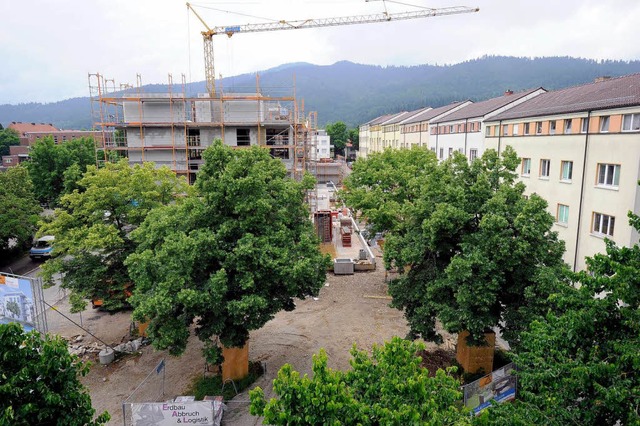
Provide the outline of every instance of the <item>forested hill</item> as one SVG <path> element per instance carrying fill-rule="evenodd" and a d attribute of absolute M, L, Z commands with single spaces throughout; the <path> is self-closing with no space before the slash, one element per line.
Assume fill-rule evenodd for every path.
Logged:
<path fill-rule="evenodd" d="M 524 58 L 489 56 L 453 65 L 423 65 L 407 67 L 385 67 L 357 64 L 345 61 L 328 66 L 321 66 L 304 63 L 286 64 L 260 72 L 260 85 L 264 94 L 283 95 L 282 87 L 291 87 L 295 76 L 296 96 L 305 100 L 305 111 L 317 111 L 320 125 L 341 120 L 353 127 L 385 113 L 415 109 L 429 105 L 435 107 L 463 99 L 481 100 L 500 95 L 508 88 L 515 91 L 537 87 L 557 89 L 590 82 L 600 75 L 617 76 L 640 72 L 640 61 L 598 61 L 566 57 Z M 75 98 L 48 104 L 33 103 L 14 105 L 0 105 L 0 122 L 5 126 L 12 121 L 51 123 L 60 128 L 90 128 L 91 124 L 89 98 Z M 255 90 L 256 74 L 246 74 L 221 80 L 225 92 Z M 205 92 L 204 82 L 194 83 L 187 89 L 190 94 Z M 143 88 L 147 92 L 166 92 L 166 86 L 150 85 Z"/>

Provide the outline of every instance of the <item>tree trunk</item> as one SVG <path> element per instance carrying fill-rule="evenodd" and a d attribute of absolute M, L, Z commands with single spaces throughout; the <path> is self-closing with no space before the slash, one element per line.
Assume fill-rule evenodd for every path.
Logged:
<path fill-rule="evenodd" d="M 224 360 L 222 364 L 222 377 L 223 383 L 227 380 L 239 380 L 248 376 L 249 368 L 248 358 L 249 342 L 247 341 L 242 348 L 222 346 Z"/>
<path fill-rule="evenodd" d="M 462 331 L 458 336 L 456 352 L 456 359 L 466 373 L 477 373 L 482 370 L 487 374 L 491 373 L 493 369 L 493 361 L 495 349 L 495 334 L 493 331 L 485 333 L 485 345 L 481 346 L 469 346 L 466 339 L 469 335 L 469 331 Z"/>

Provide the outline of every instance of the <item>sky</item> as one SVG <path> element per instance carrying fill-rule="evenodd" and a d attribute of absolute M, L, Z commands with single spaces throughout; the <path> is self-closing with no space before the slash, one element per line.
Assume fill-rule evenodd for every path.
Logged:
<path fill-rule="evenodd" d="M 502 55 L 526 57 L 567 56 L 597 59 L 640 60 L 640 0 L 401 0 L 395 2 L 376 0 L 194 0 L 193 7 L 210 27 L 311 18 L 323 18 L 380 13 L 386 8 L 389 13 L 420 10 L 413 6 L 440 8 L 459 6 L 480 7 L 480 12 L 392 22 L 311 29 L 214 36 L 215 73 L 224 77 L 260 71 L 291 62 L 307 62 L 320 65 L 329 65 L 341 60 L 385 66 L 406 66 L 424 64 L 452 64 L 488 55 Z M 99 73 L 119 84 L 136 84 L 138 73 L 142 84 L 167 83 L 169 72 L 178 84 L 184 75 L 187 82 L 204 80 L 202 35 L 203 25 L 181 0 L 5 0 L 0 2 L 0 16 L 4 17 L 0 32 L 0 103 L 51 102 L 89 95 L 88 74 Z"/>

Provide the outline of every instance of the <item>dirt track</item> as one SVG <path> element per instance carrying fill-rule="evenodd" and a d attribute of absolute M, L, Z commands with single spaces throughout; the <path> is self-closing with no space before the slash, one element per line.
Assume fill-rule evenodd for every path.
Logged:
<path fill-rule="evenodd" d="M 266 362 L 267 372 L 256 384 L 262 387 L 268 397 L 272 395 L 271 382 L 283 364 L 288 363 L 301 373 L 310 373 L 313 354 L 324 348 L 328 355 L 330 368 L 347 369 L 349 365 L 349 351 L 354 343 L 361 349 L 369 349 L 375 343 L 383 343 L 395 335 L 404 337 L 409 329 L 400 311 L 389 307 L 384 271 L 380 267 L 376 271 L 347 276 L 328 274 L 327 283 L 321 290 L 318 300 L 310 299 L 296 301 L 297 307 L 293 312 L 281 312 L 261 329 L 251 333 L 250 344 L 250 360 Z M 89 387 L 94 407 L 100 412 L 108 410 L 112 416 L 111 425 L 122 425 L 122 403 L 154 368 L 162 358 L 166 358 L 165 400 L 185 393 L 194 378 L 203 373 L 204 361 L 201 354 L 201 343 L 192 337 L 184 356 L 177 358 L 148 347 L 142 348 L 142 355 L 126 358 L 107 367 L 95 363 L 90 374 L 82 380 Z M 84 323 L 102 339 L 110 343 L 119 343 L 129 330 L 129 313 L 111 315 L 94 311 L 85 313 Z M 250 425 L 261 424 L 260 420 L 248 414 L 248 392 L 243 392 L 229 402 L 222 423 L 226 425 Z M 138 398 L 146 397 L 148 401 L 160 397 L 161 381 L 152 374 L 151 384 L 142 388 Z M 74 325 L 57 322 L 54 332 L 69 336 L 81 333 Z M 58 306 L 64 311 L 66 301 L 62 300 Z"/>

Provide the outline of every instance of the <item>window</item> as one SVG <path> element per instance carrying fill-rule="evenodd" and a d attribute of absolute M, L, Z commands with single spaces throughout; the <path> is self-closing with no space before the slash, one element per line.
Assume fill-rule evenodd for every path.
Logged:
<path fill-rule="evenodd" d="M 640 114 L 625 114 L 623 117 L 622 131 L 640 131 Z"/>
<path fill-rule="evenodd" d="M 589 118 L 582 118 L 581 121 L 581 133 L 586 133 L 588 132 L 589 122 Z"/>
<path fill-rule="evenodd" d="M 597 184 L 600 186 L 618 187 L 619 183 L 620 165 L 608 164 L 598 164 L 598 169 Z"/>
<path fill-rule="evenodd" d="M 12 163 L 12 158 L 5 158 L 5 163 L 10 164 Z"/>
<path fill-rule="evenodd" d="M 472 163 L 477 157 L 477 149 L 470 149 L 470 153 L 469 158 Z"/>
<path fill-rule="evenodd" d="M 536 134 L 541 134 L 542 132 L 542 122 L 536 122 Z"/>
<path fill-rule="evenodd" d="M 448 151 L 448 157 L 451 157 L 453 154 L 453 149 L 451 146 Z"/>
<path fill-rule="evenodd" d="M 516 135 L 518 135 L 519 131 L 519 126 L 518 124 L 514 124 L 513 126 L 513 130 L 512 134 L 515 136 Z"/>
<path fill-rule="evenodd" d="M 549 177 L 550 165 L 550 160 L 548 159 L 543 159 L 541 160 L 540 161 L 540 177 L 544 178 L 548 178 Z"/>
<path fill-rule="evenodd" d="M 436 148 L 435 147 L 431 147 L 430 150 L 435 153 L 436 152 Z"/>
<path fill-rule="evenodd" d="M 237 141 L 237 145 L 240 146 L 249 146 L 250 144 L 250 129 L 237 129 L 236 131 Z"/>
<path fill-rule="evenodd" d="M 460 133 L 464 132 L 464 126 L 463 124 L 459 124 L 458 127 L 458 132 Z"/>
<path fill-rule="evenodd" d="M 449 133 L 454 133 L 454 127 L 455 126 L 451 125 L 449 127 Z"/>
<path fill-rule="evenodd" d="M 491 128 L 490 126 L 486 126 L 485 129 L 485 134 L 486 136 L 490 136 L 490 135 L 491 131 L 490 133 Z"/>
<path fill-rule="evenodd" d="M 561 166 L 561 180 L 564 181 L 570 181 L 572 180 L 572 176 L 573 162 L 571 161 L 562 161 Z"/>
<path fill-rule="evenodd" d="M 570 134 L 572 129 L 572 121 L 571 119 L 568 119 L 564 120 L 564 133 L 566 134 Z"/>
<path fill-rule="evenodd" d="M 442 149 L 441 147 L 439 150 L 439 158 L 442 159 L 443 159 L 444 151 L 443 147 Z"/>
<path fill-rule="evenodd" d="M 522 166 L 521 175 L 524 176 L 528 176 L 530 175 L 531 167 L 531 159 L 529 158 L 523 158 L 522 161 Z"/>
<path fill-rule="evenodd" d="M 609 116 L 604 116 L 600 117 L 600 132 L 608 132 L 609 130 Z"/>
<path fill-rule="evenodd" d="M 524 123 L 524 133 L 525 135 L 529 135 L 530 133 L 530 123 Z"/>
<path fill-rule="evenodd" d="M 561 224 L 566 225 L 568 224 L 569 214 L 569 206 L 561 204 L 558 204 L 557 211 L 557 215 L 556 219 L 557 223 Z"/>
<path fill-rule="evenodd" d="M 595 234 L 602 235 L 613 236 L 614 233 L 615 217 L 607 215 L 601 213 L 593 212 L 593 223 L 592 232 Z"/>
<path fill-rule="evenodd" d="M 556 133 L 556 121 L 550 121 L 549 124 L 549 134 L 553 135 L 554 134 Z"/>
<path fill-rule="evenodd" d="M 503 125 L 503 135 L 506 136 L 508 135 L 508 125 L 504 124 L 506 125 Z"/>

